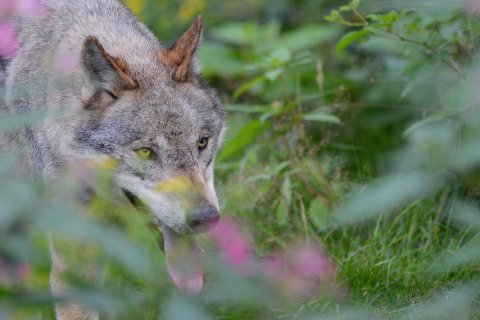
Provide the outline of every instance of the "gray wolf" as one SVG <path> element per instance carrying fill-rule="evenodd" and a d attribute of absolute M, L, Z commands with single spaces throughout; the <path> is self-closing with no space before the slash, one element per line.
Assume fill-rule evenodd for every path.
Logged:
<path fill-rule="evenodd" d="M 117 164 L 114 177 L 116 187 L 130 197 L 139 199 L 148 206 L 164 235 L 167 266 L 173 280 L 178 287 L 189 292 L 199 292 L 203 283 L 201 266 L 195 262 L 189 270 L 182 269 L 182 256 L 191 264 L 201 254 L 193 235 L 211 228 L 219 218 L 219 208 L 213 180 L 214 160 L 225 132 L 224 111 L 218 96 L 201 78 L 198 50 L 202 35 L 202 19 L 198 16 L 189 29 L 170 47 L 163 46 L 148 29 L 122 4 L 115 0 L 42 0 L 45 9 L 41 16 L 33 18 L 14 17 L 19 40 L 19 50 L 12 59 L 1 61 L 0 81 L 5 79 L 5 99 L 2 112 L 13 113 L 46 110 L 48 114 L 53 114 L 19 132 L 13 144 L 23 142 L 28 146 L 28 157 L 25 166 L 49 181 L 55 181 L 71 165 L 83 160 L 114 158 Z M 91 319 L 99 317 L 73 304 L 57 305 L 57 319 Z M 54 293 L 62 293 L 66 288 L 61 279 L 61 274 L 66 267 L 52 245 L 53 262 L 51 286 Z M 182 252 L 171 258 L 177 250 Z"/>

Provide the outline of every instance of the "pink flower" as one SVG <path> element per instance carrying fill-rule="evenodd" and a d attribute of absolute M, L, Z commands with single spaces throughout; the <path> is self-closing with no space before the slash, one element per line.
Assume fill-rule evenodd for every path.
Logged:
<path fill-rule="evenodd" d="M 2 275 L 4 275 L 6 273 L 7 267 L 6 265 L 0 257 L 0 282 L 2 282 Z"/>
<path fill-rule="evenodd" d="M 5 17 L 9 17 L 15 12 L 20 15 L 30 17 L 36 17 L 40 16 L 45 13 L 45 8 L 40 0 L 0 0 L 0 18 Z"/>
<path fill-rule="evenodd" d="M 470 12 L 477 15 L 480 13 L 480 0 L 467 0 L 466 3 L 466 9 Z"/>
<path fill-rule="evenodd" d="M 36 17 L 41 16 L 45 11 L 45 7 L 44 9 L 43 5 L 40 0 L 18 0 L 18 1 L 16 5 L 16 10 L 19 14 L 30 17 Z"/>
<path fill-rule="evenodd" d="M 314 242 L 308 240 L 303 243 L 292 247 L 283 252 L 275 254 L 267 259 L 264 264 L 264 273 L 267 280 L 270 285 L 281 292 L 285 296 L 296 299 L 303 299 L 319 293 L 324 289 L 333 283 L 335 276 L 335 268 L 320 246 L 314 244 Z"/>
<path fill-rule="evenodd" d="M 285 257 L 280 254 L 279 254 L 267 257 L 264 263 L 265 274 L 270 275 L 278 273 L 283 272 L 283 271 L 285 267 Z"/>
<path fill-rule="evenodd" d="M 1 0 L 0 3 L 0 18 L 5 16 L 9 16 L 14 11 L 16 2 L 15 0 Z"/>
<path fill-rule="evenodd" d="M 18 45 L 13 25 L 9 22 L 0 23 L 0 56 L 8 58 L 12 57 L 15 53 L 18 47 Z"/>
<path fill-rule="evenodd" d="M 301 300 L 317 294 L 333 293 L 335 276 L 335 268 L 321 246 L 310 240 L 306 240 L 290 247 L 285 252 L 278 252 L 263 260 L 254 258 L 252 246 L 237 224 L 231 218 L 223 218 L 212 232 L 211 237 L 218 247 L 225 263 L 240 275 L 248 277 L 259 275 L 264 278 L 267 284 L 272 288 L 273 292 L 278 292 L 286 297 Z"/>
<path fill-rule="evenodd" d="M 213 239 L 219 247 L 223 256 L 225 263 L 232 267 L 240 274 L 246 275 L 252 273 L 253 263 L 252 248 L 247 238 L 242 234 L 233 220 L 228 218 L 222 218 L 215 228 L 212 232 L 212 237 Z"/>
<path fill-rule="evenodd" d="M 5 262 L 0 256 L 0 284 L 5 284 L 20 283 L 28 277 L 30 273 L 30 267 L 25 263 L 19 263 L 13 264 Z"/>
<path fill-rule="evenodd" d="M 16 265 L 14 269 L 14 272 L 17 277 L 22 280 L 26 279 L 30 274 L 30 272 L 31 270 L 29 265 L 25 263 L 21 263 L 17 265 Z"/>
<path fill-rule="evenodd" d="M 307 240 L 304 244 L 300 245 L 297 250 L 294 251 L 292 259 L 292 263 L 293 271 L 303 277 L 323 281 L 328 281 L 332 279 L 334 275 L 334 271 L 333 266 L 321 248 L 312 242 Z"/>

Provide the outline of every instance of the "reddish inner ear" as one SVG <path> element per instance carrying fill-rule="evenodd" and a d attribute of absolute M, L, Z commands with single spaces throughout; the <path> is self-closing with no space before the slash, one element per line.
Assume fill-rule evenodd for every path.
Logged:
<path fill-rule="evenodd" d="M 115 57 L 115 58 L 108 56 L 111 58 L 113 65 L 117 68 L 120 75 L 125 85 L 124 89 L 127 90 L 133 90 L 138 88 L 138 82 L 131 77 L 128 68 L 126 61 L 119 57 Z"/>
<path fill-rule="evenodd" d="M 112 60 L 114 63 L 122 72 L 127 73 L 128 73 L 128 67 L 126 61 L 121 58 L 117 57 L 113 58 L 112 59 Z"/>
<path fill-rule="evenodd" d="M 202 34 L 203 25 L 201 16 L 198 16 L 187 31 L 168 49 L 159 53 L 160 60 L 165 64 L 175 69 L 173 77 L 177 81 L 182 82 L 186 81 L 191 64 L 199 45 Z"/>

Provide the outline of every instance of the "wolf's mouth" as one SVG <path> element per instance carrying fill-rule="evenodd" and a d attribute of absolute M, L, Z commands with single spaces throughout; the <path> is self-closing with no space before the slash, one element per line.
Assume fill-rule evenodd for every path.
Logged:
<path fill-rule="evenodd" d="M 125 196 L 133 206 L 137 209 L 146 209 L 147 207 L 139 198 L 129 191 L 123 188 L 122 187 L 122 191 Z"/>
<path fill-rule="evenodd" d="M 176 232 L 168 227 L 152 214 L 156 227 L 163 235 L 163 248 L 161 248 L 165 255 L 168 271 L 172 280 L 177 287 L 184 292 L 190 294 L 197 294 L 203 289 L 203 252 L 197 243 L 193 235 L 187 234 L 181 234 Z M 149 209 L 144 202 L 126 189 L 122 189 L 123 193 L 129 201 L 136 209 L 143 210 Z"/>

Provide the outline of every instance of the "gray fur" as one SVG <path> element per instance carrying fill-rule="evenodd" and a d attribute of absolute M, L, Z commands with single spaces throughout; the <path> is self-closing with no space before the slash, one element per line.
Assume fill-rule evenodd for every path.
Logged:
<path fill-rule="evenodd" d="M 177 81 L 173 76 L 175 68 L 161 59 L 159 53 L 167 50 L 142 23 L 138 22 L 132 13 L 116 0 L 42 0 L 47 9 L 41 17 L 31 18 L 17 17 L 15 21 L 20 43 L 20 50 L 10 63 L 0 59 L 0 92 L 6 80 L 5 104 L 2 109 L 13 113 L 46 110 L 51 116 L 25 129 L 14 143 L 28 142 L 29 156 L 28 166 L 47 179 L 59 177 L 71 164 L 84 159 L 99 159 L 111 157 L 118 161 L 116 176 L 117 186 L 144 200 L 158 219 L 169 228 L 179 233 L 189 233 L 186 220 L 193 208 L 205 201 L 219 208 L 213 185 L 213 162 L 225 131 L 223 108 L 215 92 L 203 83 L 199 74 L 195 47 L 188 69 L 186 81 Z M 161 192 L 155 187 L 176 177 L 186 177 L 192 187 L 187 196 Z M 122 59 L 128 65 L 128 77 L 122 77 L 102 57 L 102 47 L 110 57 Z M 151 148 L 154 152 L 152 160 L 141 160 L 134 150 L 143 147 Z M 210 137 L 209 147 L 200 152 L 197 145 L 199 137 Z M 137 87 L 127 89 L 124 80 L 131 78 Z M 89 36 L 98 39 L 99 46 L 86 40 Z"/>

